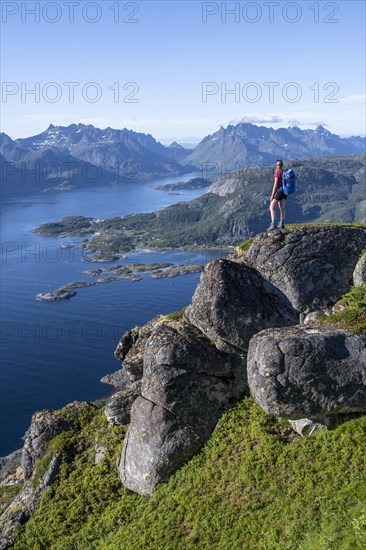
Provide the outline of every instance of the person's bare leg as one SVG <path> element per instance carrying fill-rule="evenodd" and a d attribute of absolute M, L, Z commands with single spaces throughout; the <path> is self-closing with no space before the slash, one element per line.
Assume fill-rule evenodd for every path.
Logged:
<path fill-rule="evenodd" d="M 285 219 L 286 213 L 286 199 L 283 199 L 278 203 L 280 211 L 280 226 L 284 226 Z"/>
<path fill-rule="evenodd" d="M 272 199 L 271 203 L 269 208 L 271 216 L 271 224 L 269 228 L 267 229 L 273 229 L 276 227 L 275 222 L 275 208 L 279 201 L 275 200 L 277 199 Z"/>

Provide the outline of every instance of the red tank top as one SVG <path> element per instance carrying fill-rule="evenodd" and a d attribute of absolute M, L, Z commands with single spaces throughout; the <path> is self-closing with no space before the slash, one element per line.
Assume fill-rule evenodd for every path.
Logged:
<path fill-rule="evenodd" d="M 277 190 L 281 188 L 282 184 L 282 171 L 278 171 L 276 172 L 275 173 L 274 178 L 278 178 L 277 183 Z"/>

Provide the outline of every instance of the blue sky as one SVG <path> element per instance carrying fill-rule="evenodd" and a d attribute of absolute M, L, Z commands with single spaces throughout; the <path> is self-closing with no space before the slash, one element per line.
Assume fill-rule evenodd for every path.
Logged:
<path fill-rule="evenodd" d="M 91 2 L 84 0 L 69 2 L 59 0 L 34 2 L 2 1 L 2 68 L 1 129 L 13 138 L 29 136 L 43 131 L 50 123 L 64 125 L 81 122 L 101 127 L 126 128 L 150 134 L 160 140 L 201 138 L 223 126 L 243 120 L 277 128 L 297 125 L 304 129 L 323 124 L 331 131 L 342 135 L 365 135 L 365 3 L 361 1 L 316 2 L 312 1 L 285 2 L 245 1 L 241 2 L 161 1 L 150 0 L 134 2 L 110 0 Z"/>

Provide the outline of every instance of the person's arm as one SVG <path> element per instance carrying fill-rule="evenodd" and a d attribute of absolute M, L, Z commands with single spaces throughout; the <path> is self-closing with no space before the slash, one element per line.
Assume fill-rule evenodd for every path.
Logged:
<path fill-rule="evenodd" d="M 270 199 L 271 202 L 274 197 L 277 189 L 277 185 L 278 179 L 276 176 L 274 179 L 274 183 Z"/>

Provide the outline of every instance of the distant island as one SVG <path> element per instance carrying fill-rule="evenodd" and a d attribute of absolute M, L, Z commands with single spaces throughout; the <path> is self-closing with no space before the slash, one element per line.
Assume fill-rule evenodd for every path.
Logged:
<path fill-rule="evenodd" d="M 154 187 L 154 189 L 164 191 L 171 191 L 189 189 L 196 189 L 208 187 L 212 182 L 207 179 L 203 178 L 195 177 L 197 178 L 192 178 L 186 182 L 180 182 L 172 184 L 165 184 L 159 185 Z"/>
<path fill-rule="evenodd" d="M 203 265 L 191 265 L 185 266 L 181 264 L 175 267 L 173 263 L 161 262 L 162 263 L 142 264 L 121 265 L 110 267 L 93 269 L 81 272 L 84 275 L 94 277 L 111 273 L 117 275 L 117 277 L 100 277 L 95 281 L 79 282 L 69 283 L 50 292 L 36 294 L 36 299 L 40 301 L 58 301 L 72 298 L 77 294 L 74 288 L 83 288 L 93 286 L 97 284 L 106 284 L 123 280 L 127 280 L 135 282 L 142 280 L 141 273 L 148 275 L 152 278 L 166 278 L 195 273 L 200 273 L 203 269 Z"/>

